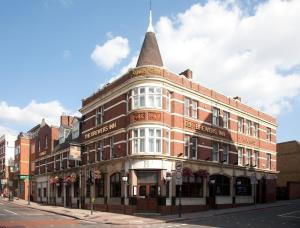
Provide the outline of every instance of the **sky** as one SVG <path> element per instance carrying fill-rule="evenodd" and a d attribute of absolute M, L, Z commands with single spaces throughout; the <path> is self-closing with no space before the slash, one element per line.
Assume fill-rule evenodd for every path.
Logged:
<path fill-rule="evenodd" d="M 0 134 L 24 132 L 41 122 L 42 117 L 50 124 L 59 125 L 59 116 L 63 113 L 73 115 L 80 115 L 81 100 L 121 75 L 136 64 L 137 59 L 149 21 L 149 0 L 45 0 L 33 1 L 2 0 L 0 4 Z M 240 96 L 246 104 L 276 117 L 278 122 L 277 141 L 300 140 L 300 1 L 294 0 L 152 0 L 153 23 L 165 68 L 178 73 L 188 68 L 192 70 L 194 80 L 204 86 L 220 92 L 229 97 Z"/>

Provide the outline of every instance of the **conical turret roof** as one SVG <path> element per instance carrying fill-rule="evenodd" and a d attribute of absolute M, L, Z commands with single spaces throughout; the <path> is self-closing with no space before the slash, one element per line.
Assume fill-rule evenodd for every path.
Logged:
<path fill-rule="evenodd" d="M 151 10 L 150 12 L 150 20 L 148 29 L 145 35 L 144 41 L 140 52 L 136 67 L 142 66 L 146 65 L 163 66 L 163 64 L 159 48 L 154 31 L 152 24 L 152 19 Z"/>

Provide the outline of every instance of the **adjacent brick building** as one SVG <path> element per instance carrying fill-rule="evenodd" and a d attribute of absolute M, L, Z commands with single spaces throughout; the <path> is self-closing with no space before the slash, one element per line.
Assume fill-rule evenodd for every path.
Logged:
<path fill-rule="evenodd" d="M 293 141 L 283 142 L 277 144 L 277 150 L 278 170 L 279 172 L 277 181 L 277 185 L 279 188 L 279 193 L 283 193 L 278 197 L 292 199 L 300 198 L 300 165 L 299 167 L 300 161 L 300 141 Z"/>
<path fill-rule="evenodd" d="M 14 154 L 15 146 L 14 146 L 16 138 L 15 136 L 7 134 L 0 136 L 0 194 L 3 194 L 8 195 L 9 192 L 12 188 L 12 178 L 13 174 L 14 158 Z"/>

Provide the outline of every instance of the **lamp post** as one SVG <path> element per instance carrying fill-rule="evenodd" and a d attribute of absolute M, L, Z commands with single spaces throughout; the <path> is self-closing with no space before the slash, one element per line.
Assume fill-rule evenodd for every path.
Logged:
<path fill-rule="evenodd" d="M 122 176 L 122 180 L 124 183 L 124 215 L 126 211 L 127 192 L 128 179 L 128 175 L 126 173 Z"/>

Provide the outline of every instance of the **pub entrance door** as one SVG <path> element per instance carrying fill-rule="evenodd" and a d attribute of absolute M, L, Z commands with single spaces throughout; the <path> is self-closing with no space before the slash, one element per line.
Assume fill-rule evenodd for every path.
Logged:
<path fill-rule="evenodd" d="M 143 212 L 143 213 L 147 212 L 154 213 L 158 211 L 158 195 L 159 191 L 158 178 L 158 172 L 156 171 L 137 171 L 137 208 L 138 212 Z"/>

